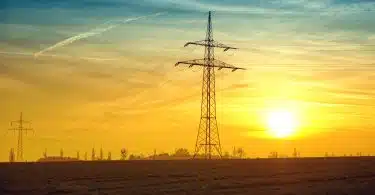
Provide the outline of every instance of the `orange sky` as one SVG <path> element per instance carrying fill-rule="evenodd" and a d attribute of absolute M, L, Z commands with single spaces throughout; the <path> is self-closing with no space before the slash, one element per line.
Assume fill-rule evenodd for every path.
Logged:
<path fill-rule="evenodd" d="M 110 150 L 115 158 L 119 156 L 120 147 L 127 147 L 133 153 L 151 154 L 154 148 L 161 152 L 171 152 L 178 147 L 184 147 L 193 150 L 199 120 L 201 76 L 200 68 L 187 69 L 182 67 L 174 68 L 172 59 L 165 59 L 165 66 L 154 62 L 154 67 L 146 71 L 129 70 L 125 67 L 118 69 L 107 66 L 113 62 L 96 62 L 74 59 L 42 58 L 34 60 L 29 58 L 2 56 L 7 65 L 4 69 L 8 74 L 13 74 L 14 78 L 2 77 L 2 99 L 1 107 L 8 112 L 3 112 L 1 119 L 1 128 L 6 130 L 9 126 L 9 122 L 19 117 L 19 112 L 23 111 L 26 120 L 31 120 L 36 133 L 27 135 L 25 139 L 25 158 L 30 160 L 38 158 L 47 147 L 48 154 L 58 155 L 60 148 L 64 148 L 65 154 L 74 156 L 77 150 L 90 153 L 92 147 L 103 147 L 104 151 Z M 293 76 L 294 72 L 284 68 L 277 70 L 264 70 L 257 68 L 235 72 L 223 71 L 217 74 L 217 115 L 222 143 L 224 151 L 231 151 L 233 147 L 244 147 L 249 157 L 266 156 L 272 149 L 282 153 L 291 154 L 293 147 L 299 148 L 301 155 L 323 155 L 325 151 L 334 152 L 338 154 L 362 152 L 371 154 L 374 149 L 371 145 L 373 139 L 371 109 L 374 101 L 367 97 L 372 93 L 365 84 L 370 80 L 351 79 L 348 72 L 317 72 L 311 71 L 309 76 Z M 266 126 L 264 115 L 280 108 L 296 112 L 300 125 L 291 141 L 279 140 L 264 135 Z M 3 146 L 0 152 L 2 160 L 7 160 L 8 148 L 16 146 L 16 134 L 4 131 L 2 138 Z M 338 77 L 346 75 L 346 83 Z M 372 73 L 361 73 L 369 78 Z M 114 62 L 121 64 L 121 60 Z"/>

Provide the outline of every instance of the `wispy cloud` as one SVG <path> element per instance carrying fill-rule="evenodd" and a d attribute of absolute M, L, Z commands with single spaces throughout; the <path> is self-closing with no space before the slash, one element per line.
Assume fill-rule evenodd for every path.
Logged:
<path fill-rule="evenodd" d="M 60 55 L 52 54 L 43 54 L 43 56 L 48 57 L 71 59 L 80 59 L 85 60 L 102 61 L 110 61 L 119 60 L 115 58 L 104 58 L 86 57 L 83 56 L 79 57 L 66 55 L 58 54 Z M 0 55 L 9 55 L 13 56 L 17 55 L 26 56 L 35 57 L 35 54 L 30 52 L 14 52 L 0 51 Z"/>
<path fill-rule="evenodd" d="M 164 12 L 160 12 L 152 15 L 141 16 L 139 17 L 131 18 L 123 20 L 116 24 L 112 24 L 114 22 L 112 20 L 105 23 L 106 24 L 111 24 L 111 25 L 108 26 L 103 28 L 96 28 L 90 31 L 82 33 L 66 39 L 55 44 L 38 52 L 35 53 L 34 56 L 37 57 L 48 51 L 50 51 L 57 48 L 65 46 L 79 40 L 93 36 L 101 34 L 114 28 L 121 24 L 124 24 L 129 22 L 138 20 L 144 18 L 146 18 L 154 16 L 158 16 L 164 14 Z"/>

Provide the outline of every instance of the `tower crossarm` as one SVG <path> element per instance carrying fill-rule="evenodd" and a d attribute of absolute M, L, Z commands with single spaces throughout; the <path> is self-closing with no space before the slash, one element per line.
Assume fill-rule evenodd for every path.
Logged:
<path fill-rule="evenodd" d="M 18 131 L 25 132 L 27 134 L 28 131 L 30 131 L 34 132 L 35 131 L 31 128 L 17 127 L 13 128 L 10 128 L 7 130 L 12 131 Z"/>
<path fill-rule="evenodd" d="M 23 120 L 21 121 L 22 120 L 18 120 L 16 121 L 12 121 L 11 120 L 10 125 L 13 126 L 16 124 L 21 124 L 19 123 L 28 124 L 32 124 L 30 123 L 32 122 Z"/>
<path fill-rule="evenodd" d="M 193 45 L 206 46 L 210 47 L 223 48 L 225 52 L 226 51 L 230 49 L 239 49 L 234 47 L 233 47 L 225 45 L 225 44 L 220 43 L 213 40 L 202 40 L 193 42 L 188 42 L 183 46 L 186 47 L 189 45 Z"/>
<path fill-rule="evenodd" d="M 218 68 L 218 70 L 225 69 L 231 69 L 232 71 L 233 72 L 237 70 L 246 70 L 246 69 L 234 66 L 226 63 L 219 60 L 213 59 L 211 64 L 207 64 L 206 61 L 206 59 L 194 59 L 196 60 L 181 61 L 176 63 L 175 66 L 177 66 L 181 64 L 189 65 L 189 68 L 195 66 L 209 67 Z"/>
<path fill-rule="evenodd" d="M 17 127 L 13 128 L 9 128 L 8 130 L 13 131 L 19 130 L 26 131 L 33 131 L 33 129 L 32 128 L 28 128 L 22 127 L 23 128 Z"/>
<path fill-rule="evenodd" d="M 19 120 L 15 121 L 11 121 L 10 125 L 12 125 L 10 126 L 15 128 L 10 128 L 7 130 L 14 131 L 19 131 L 27 133 L 27 131 L 35 131 L 31 128 L 27 128 L 22 125 L 25 124 L 31 124 L 31 122 L 29 121 L 22 120 Z"/>

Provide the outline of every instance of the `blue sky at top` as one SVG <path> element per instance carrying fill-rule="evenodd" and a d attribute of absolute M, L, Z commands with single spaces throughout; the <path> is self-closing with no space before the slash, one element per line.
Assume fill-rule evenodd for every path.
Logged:
<path fill-rule="evenodd" d="M 371 19 L 374 13 L 373 9 L 375 4 L 370 1 L 343 1 L 321 0 L 312 1 L 300 0 L 249 1 L 238 0 L 230 1 L 220 1 L 168 0 L 97 0 L 69 0 L 65 1 L 59 0 L 46 1 L 19 0 L 15 1 L 7 1 L 1 3 L 0 17 L 3 24 L 54 25 L 98 25 L 103 23 L 110 19 L 115 19 L 132 16 L 136 16 L 163 11 L 167 11 L 168 13 L 161 22 L 168 20 L 174 22 L 175 26 L 183 28 L 185 24 L 180 24 L 179 20 L 184 20 L 188 19 L 192 20 L 202 18 L 195 12 L 205 12 L 212 10 L 218 13 L 216 23 L 223 23 L 230 28 L 234 28 L 243 27 L 245 23 L 249 31 L 253 25 L 268 26 L 271 30 L 277 28 L 281 25 L 291 25 L 294 30 L 303 32 L 304 31 L 330 31 L 345 30 L 349 31 L 353 30 L 374 33 L 374 20 Z"/>
<path fill-rule="evenodd" d="M 374 9 L 375 3 L 368 1 L 356 1 L 318 0 L 314 1 L 298 0 L 247 1 L 243 0 L 221 1 L 206 0 L 202 1 L 187 0 L 67 0 L 37 1 L 33 0 L 14 1 L 2 2 L 0 11 L 1 21 L 0 40 L 9 46 L 7 51 L 30 52 L 36 52 L 70 37 L 95 29 L 108 27 L 108 23 L 161 12 L 167 13 L 165 15 L 143 19 L 120 25 L 113 29 L 75 42 L 51 52 L 70 54 L 79 46 L 88 46 L 85 52 L 89 55 L 95 55 L 91 51 L 99 50 L 107 54 L 116 56 L 122 53 L 126 56 L 126 52 L 136 53 L 143 50 L 152 51 L 151 45 L 163 44 L 167 43 L 168 47 L 163 49 L 170 51 L 185 40 L 198 40 L 204 38 L 207 11 L 214 10 L 214 33 L 216 39 L 235 44 L 246 50 L 263 52 L 258 50 L 277 51 L 288 46 L 303 47 L 312 54 L 325 49 L 337 49 L 351 47 L 364 51 L 363 55 L 367 55 L 368 44 L 373 42 L 375 31 Z M 133 45 L 138 47 L 130 49 L 123 46 L 124 44 Z M 292 52 L 296 52 L 296 48 L 287 48 Z M 179 32 L 184 32 L 183 39 Z M 137 46 L 144 43 L 148 45 Z"/>

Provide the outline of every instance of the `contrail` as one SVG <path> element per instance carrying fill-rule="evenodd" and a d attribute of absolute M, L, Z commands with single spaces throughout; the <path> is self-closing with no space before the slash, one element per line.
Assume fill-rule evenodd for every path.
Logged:
<path fill-rule="evenodd" d="M 103 61 L 115 61 L 120 59 L 112 58 L 104 58 L 86 57 L 79 57 L 64 55 L 45 54 L 43 54 L 43 55 L 43 56 L 50 57 L 62 58 L 77 59 L 86 60 Z M 35 56 L 35 54 L 34 53 L 24 52 L 12 52 L 0 51 L 0 55 L 16 55 L 31 56 Z"/>
<path fill-rule="evenodd" d="M 137 20 L 154 16 L 158 16 L 167 13 L 165 12 L 161 12 L 154 14 L 150 15 L 142 16 L 134 18 L 124 19 L 126 20 L 120 20 L 121 23 L 119 24 L 113 24 L 107 27 L 103 28 L 97 28 L 87 32 L 79 34 L 75 36 L 68 38 L 53 45 L 34 54 L 34 57 L 37 57 L 48 51 L 70 44 L 81 39 L 86 38 L 97 35 L 101 34 L 116 27 L 122 23 L 122 24 Z M 111 23 L 112 21 L 113 20 L 106 22 L 107 23 Z"/>

